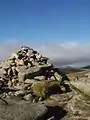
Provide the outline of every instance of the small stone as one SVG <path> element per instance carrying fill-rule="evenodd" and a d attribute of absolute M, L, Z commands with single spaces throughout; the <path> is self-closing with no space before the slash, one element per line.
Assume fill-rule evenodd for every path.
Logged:
<path fill-rule="evenodd" d="M 27 69 L 27 66 L 17 66 L 16 69 L 17 72 L 19 72 L 23 71 Z"/>
<path fill-rule="evenodd" d="M 13 77 L 12 82 L 13 86 L 16 86 L 18 82 L 18 79 L 14 79 Z"/>
<path fill-rule="evenodd" d="M 13 74 L 13 72 L 11 68 L 8 70 L 8 75 L 11 77 Z"/>
<path fill-rule="evenodd" d="M 18 75 L 19 83 L 23 83 L 25 80 L 25 73 L 19 72 Z"/>
<path fill-rule="evenodd" d="M 55 117 L 53 116 L 47 119 L 48 120 L 55 120 Z"/>
<path fill-rule="evenodd" d="M 56 77 L 52 76 L 51 75 L 50 80 L 55 80 L 55 78 Z"/>
<path fill-rule="evenodd" d="M 34 59 L 32 58 L 30 58 L 31 63 Z"/>
<path fill-rule="evenodd" d="M 43 56 L 41 54 L 37 53 L 36 55 L 36 59 L 38 60 Z"/>
<path fill-rule="evenodd" d="M 25 87 L 26 86 L 19 83 L 17 83 L 16 86 L 14 86 L 15 89 L 23 91 L 21 90 L 24 90 Z"/>
<path fill-rule="evenodd" d="M 29 95 L 25 95 L 23 98 L 28 101 L 31 101 L 32 103 L 33 99 L 33 98 L 31 94 L 27 94 Z"/>
<path fill-rule="evenodd" d="M 10 91 L 8 94 L 10 96 L 14 96 L 14 93 Z"/>
<path fill-rule="evenodd" d="M 12 66 L 16 66 L 15 59 L 13 58 L 11 59 L 10 57 L 9 61 L 11 65 Z"/>
<path fill-rule="evenodd" d="M 3 87 L 4 86 L 4 82 L 2 78 L 0 78 L 0 87 Z"/>
<path fill-rule="evenodd" d="M 20 60 L 21 59 L 16 59 L 15 61 L 18 67 L 20 64 L 21 66 L 24 65 L 24 61 L 22 59 Z"/>
<path fill-rule="evenodd" d="M 3 69 L 8 70 L 11 66 L 9 62 L 10 61 L 4 61 L 6 62 L 2 62 L 1 65 Z"/>
<path fill-rule="evenodd" d="M 18 57 L 19 56 L 15 53 L 13 53 L 11 57 L 12 58 L 13 58 L 17 59 Z"/>
<path fill-rule="evenodd" d="M 56 72 L 55 71 L 54 75 L 56 79 L 56 80 L 61 81 L 62 80 L 62 76 Z"/>
<path fill-rule="evenodd" d="M 3 93 L 2 96 L 2 98 L 6 98 L 7 97 L 7 93 Z"/>
<path fill-rule="evenodd" d="M 35 83 L 36 80 L 32 79 L 26 79 L 24 83 L 29 84 L 33 85 L 31 84 Z"/>
<path fill-rule="evenodd" d="M 13 66 L 12 69 L 13 75 L 16 76 L 18 75 L 18 73 L 15 66 Z"/>
<path fill-rule="evenodd" d="M 8 81 L 8 87 L 10 88 L 12 86 L 12 82 L 10 81 Z"/>
<path fill-rule="evenodd" d="M 33 54 L 37 54 L 37 51 L 33 50 Z"/>
<path fill-rule="evenodd" d="M 21 50 L 26 50 L 26 51 L 30 50 L 34 50 L 32 48 L 25 46 L 21 46 Z"/>
<path fill-rule="evenodd" d="M 41 80 L 39 81 L 44 80 L 45 80 L 45 76 L 37 76 L 33 78 L 36 80 Z"/>
<path fill-rule="evenodd" d="M 1 68 L 0 71 L 0 73 L 6 75 L 7 73 L 5 69 Z"/>
<path fill-rule="evenodd" d="M 61 86 L 61 89 L 64 93 L 66 90 L 67 89 L 63 86 Z"/>
<path fill-rule="evenodd" d="M 20 91 L 16 91 L 15 94 L 15 96 L 17 96 L 21 97 L 25 95 L 25 91 L 21 90 Z"/>
<path fill-rule="evenodd" d="M 32 55 L 33 51 L 34 50 L 28 50 L 27 54 L 25 54 L 29 57 Z"/>
<path fill-rule="evenodd" d="M 30 63 L 28 63 L 28 66 L 31 67 L 33 65 Z"/>

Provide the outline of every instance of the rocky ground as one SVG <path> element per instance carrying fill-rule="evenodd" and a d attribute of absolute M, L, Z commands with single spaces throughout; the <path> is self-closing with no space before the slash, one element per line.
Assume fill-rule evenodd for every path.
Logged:
<path fill-rule="evenodd" d="M 11 57 L 6 60 L 1 62 L 0 65 L 0 114 L 0 120 L 89 120 L 90 118 L 89 111 L 90 107 L 89 103 L 90 99 L 89 95 L 90 91 L 89 86 L 90 84 L 89 71 L 81 73 L 82 74 L 78 73 L 71 75 L 70 74 L 66 75 L 58 69 L 53 66 L 49 61 L 48 58 L 44 57 L 39 53 L 31 48 L 24 46 L 22 46 L 19 50 L 12 54 Z"/>

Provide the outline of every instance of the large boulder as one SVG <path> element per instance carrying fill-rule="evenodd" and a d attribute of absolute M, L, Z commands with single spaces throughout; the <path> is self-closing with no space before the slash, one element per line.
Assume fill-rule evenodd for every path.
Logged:
<path fill-rule="evenodd" d="M 30 104 L 32 103 L 26 101 L 13 99 L 14 100 L 10 99 L 7 99 L 8 105 L 7 105 L 2 101 L 0 99 L 0 120 L 35 120 L 39 119 L 39 120 L 46 114 L 47 110 L 47 108 L 45 107 L 46 106 L 40 103 L 34 103 Z"/>
<path fill-rule="evenodd" d="M 81 80 L 75 81 L 71 81 L 70 84 L 71 88 L 79 94 L 81 98 L 87 101 L 88 102 L 90 102 L 90 79 L 89 81 L 88 77 L 86 81 L 84 78 Z"/>
<path fill-rule="evenodd" d="M 18 74 L 18 76 L 19 82 L 23 82 L 27 79 L 31 79 L 35 77 L 35 76 L 39 76 L 41 73 L 41 69 L 38 67 L 32 67 L 27 69 L 21 70 Z"/>

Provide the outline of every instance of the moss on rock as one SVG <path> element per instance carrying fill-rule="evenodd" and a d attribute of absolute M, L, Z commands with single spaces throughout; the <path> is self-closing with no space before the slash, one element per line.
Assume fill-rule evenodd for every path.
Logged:
<path fill-rule="evenodd" d="M 36 97 L 37 100 L 42 100 L 47 98 L 47 96 L 48 98 L 50 94 L 60 93 L 61 91 L 61 86 L 59 81 L 48 81 L 46 80 L 42 82 L 37 82 L 35 83 L 31 86 L 31 90 Z"/>

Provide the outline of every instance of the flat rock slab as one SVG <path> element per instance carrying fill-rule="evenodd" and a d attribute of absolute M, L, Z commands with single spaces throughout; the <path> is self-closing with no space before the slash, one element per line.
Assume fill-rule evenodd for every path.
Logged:
<path fill-rule="evenodd" d="M 61 120 L 90 120 L 90 104 L 85 103 L 85 102 L 78 97 L 78 95 L 77 95 L 73 96 L 73 98 L 67 103 L 67 107 L 65 106 L 67 111 L 67 115 Z"/>
<path fill-rule="evenodd" d="M 20 100 L 15 100 L 7 99 L 8 105 L 6 105 L 1 99 L 0 102 L 0 120 L 35 120 L 39 119 L 40 120 L 40 119 L 47 111 L 47 109 L 43 104 L 39 103 L 31 103 L 26 101 Z"/>
<path fill-rule="evenodd" d="M 42 102 L 47 106 L 60 106 L 61 107 L 65 105 L 70 101 L 68 100 L 71 100 L 73 96 L 73 93 L 71 91 L 70 93 L 56 94 L 51 95 L 50 98 L 49 98 Z"/>
<path fill-rule="evenodd" d="M 83 79 L 82 80 L 74 81 L 71 82 L 71 86 L 72 85 L 81 91 L 85 94 L 90 96 L 90 80 L 86 79 L 88 80 Z"/>

